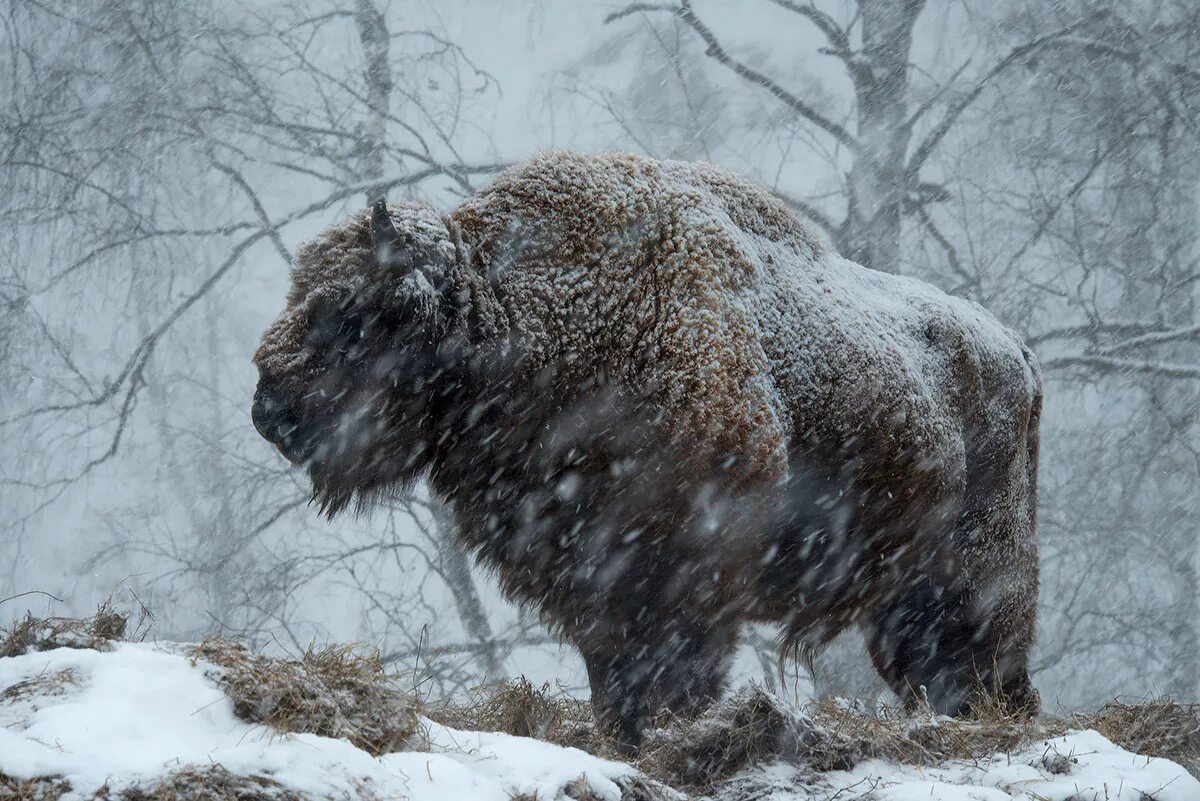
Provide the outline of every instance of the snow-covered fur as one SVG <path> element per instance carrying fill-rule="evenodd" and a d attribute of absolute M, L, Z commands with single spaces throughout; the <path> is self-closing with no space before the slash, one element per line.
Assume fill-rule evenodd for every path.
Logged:
<path fill-rule="evenodd" d="M 509 596 L 537 606 L 584 654 L 598 716 L 633 746 L 651 710 L 696 711 L 717 695 L 742 621 L 781 621 L 787 647 L 816 647 L 850 624 L 862 626 L 880 673 L 903 698 L 925 695 L 938 711 L 956 713 L 982 697 L 1015 709 L 1037 709 L 1025 666 L 1033 635 L 1038 579 L 1035 515 L 1040 377 L 1033 354 L 984 310 L 917 281 L 867 269 L 836 256 L 772 195 L 713 165 L 553 151 L 512 168 L 443 218 L 421 205 L 392 205 L 389 216 L 408 242 L 399 267 L 382 264 L 368 211 L 330 229 L 299 251 L 286 311 L 262 338 L 254 419 L 261 432 L 310 472 L 316 496 L 330 512 L 389 493 L 424 475 L 455 508 L 461 541 L 496 571 Z"/>

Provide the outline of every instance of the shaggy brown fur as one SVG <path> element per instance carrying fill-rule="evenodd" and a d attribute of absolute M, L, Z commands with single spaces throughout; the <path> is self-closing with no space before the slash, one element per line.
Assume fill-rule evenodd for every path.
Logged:
<path fill-rule="evenodd" d="M 328 230 L 298 253 L 287 309 L 262 338 L 254 418 L 259 431 L 311 474 L 315 495 L 329 513 L 370 501 L 424 475 L 454 505 L 462 541 L 496 570 L 509 597 L 535 605 L 582 650 L 598 715 L 628 747 L 637 743 L 651 709 L 698 712 L 718 694 L 742 621 L 781 621 L 789 648 L 816 647 L 850 624 L 863 627 L 877 668 L 899 694 L 954 714 L 978 699 L 1032 711 L 1039 702 L 1026 673 L 1037 595 L 1035 511 L 1040 377 L 1032 353 L 982 309 L 915 281 L 866 269 L 831 254 L 791 212 L 767 193 L 715 166 L 618 156 L 548 153 L 507 171 L 444 218 L 416 204 L 364 212 Z"/>

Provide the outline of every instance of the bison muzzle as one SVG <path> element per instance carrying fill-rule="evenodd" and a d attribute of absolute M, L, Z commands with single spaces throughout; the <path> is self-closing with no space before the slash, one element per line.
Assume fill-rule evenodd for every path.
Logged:
<path fill-rule="evenodd" d="M 818 647 L 850 625 L 862 628 L 878 671 L 905 701 L 924 698 L 940 713 L 960 714 L 982 700 L 1013 711 L 1036 712 L 1040 702 L 1026 672 L 1037 603 L 1036 478 L 1041 388 L 1036 360 L 1020 339 L 979 307 L 913 280 L 863 268 L 832 253 L 775 197 L 713 165 L 549 152 L 508 170 L 444 217 L 419 204 L 378 204 L 325 231 L 297 253 L 286 309 L 267 331 L 255 358 L 261 376 L 251 415 L 259 432 L 311 476 L 315 499 L 330 516 L 350 506 L 362 509 L 422 478 L 454 508 L 459 541 L 495 570 L 508 597 L 533 606 L 583 653 L 597 716 L 625 748 L 635 748 L 651 713 L 694 714 L 720 693 L 740 627 L 749 620 L 780 623 L 785 647 Z"/>

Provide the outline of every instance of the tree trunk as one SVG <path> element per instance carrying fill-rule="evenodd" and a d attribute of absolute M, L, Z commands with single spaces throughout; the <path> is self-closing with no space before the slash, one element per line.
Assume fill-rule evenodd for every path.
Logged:
<path fill-rule="evenodd" d="M 863 50 L 860 56 L 864 66 L 854 71 L 856 93 L 858 150 L 849 177 L 848 213 L 839 236 L 839 244 L 846 257 L 873 268 L 893 272 L 898 268 L 903 204 L 907 194 L 905 158 L 911 135 L 907 121 L 910 112 L 908 100 L 909 64 L 913 28 L 926 0 L 859 0 L 862 23 Z"/>
<path fill-rule="evenodd" d="M 390 112 L 390 98 L 393 87 L 390 59 L 390 41 L 386 18 L 372 0 L 356 0 L 354 17 L 365 59 L 367 116 L 362 128 L 359 145 L 358 178 L 364 180 L 382 177 L 387 139 L 387 123 Z M 494 682 L 503 676 L 503 664 L 481 599 L 471 573 L 469 559 L 455 540 L 455 523 L 450 508 L 434 500 L 434 524 L 443 576 L 453 597 L 456 609 L 468 636 L 479 643 L 486 683 Z M 376 192 L 369 192 L 367 202 L 373 202 Z"/>
<path fill-rule="evenodd" d="M 393 88 L 390 60 L 390 41 L 386 18 L 371 0 L 356 0 L 354 17 L 365 59 L 366 96 L 368 108 L 358 144 L 358 179 L 382 178 L 391 92 Z M 368 204 L 374 199 L 368 196 Z"/>

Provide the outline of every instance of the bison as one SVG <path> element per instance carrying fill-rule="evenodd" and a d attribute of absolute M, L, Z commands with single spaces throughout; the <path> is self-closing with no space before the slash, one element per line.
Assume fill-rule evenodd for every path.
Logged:
<path fill-rule="evenodd" d="M 257 430 L 311 477 L 315 500 L 329 516 L 349 507 L 361 510 L 422 478 L 454 508 L 458 540 L 496 573 L 507 596 L 533 607 L 583 654 L 597 718 L 625 749 L 636 749 L 648 718 L 659 709 L 695 714 L 720 693 L 743 622 L 781 623 L 783 648 L 815 649 L 852 624 L 863 629 L 874 665 L 897 695 L 951 715 L 983 701 L 1032 714 L 1041 704 L 1026 672 L 1037 604 L 1036 484 L 1041 387 L 1036 360 L 1019 338 L 980 307 L 909 278 L 870 270 L 838 256 L 772 194 L 711 164 L 553 152 L 514 166 L 444 216 L 420 204 L 375 204 L 325 231 L 297 252 L 285 311 L 265 332 L 255 358 L 260 375 L 251 413 Z"/>

